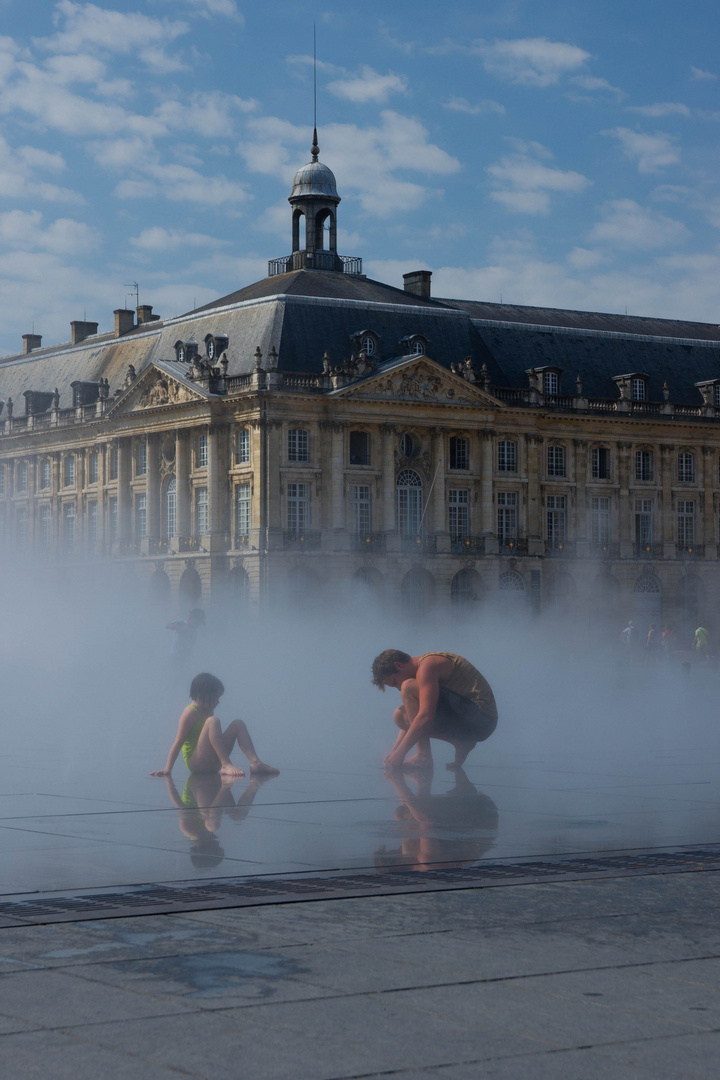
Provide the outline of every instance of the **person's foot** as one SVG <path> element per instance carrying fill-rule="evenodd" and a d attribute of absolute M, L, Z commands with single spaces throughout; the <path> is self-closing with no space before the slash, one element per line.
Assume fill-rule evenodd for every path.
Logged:
<path fill-rule="evenodd" d="M 447 770 L 457 770 L 462 768 L 469 754 L 477 744 L 474 740 L 471 742 L 454 744 L 456 752 L 455 755 L 455 760 L 447 765 Z"/>
<path fill-rule="evenodd" d="M 270 766 L 259 760 L 251 766 L 250 771 L 251 775 L 265 776 L 269 777 L 279 775 L 279 769 Z"/>
<path fill-rule="evenodd" d="M 402 769 L 412 771 L 433 769 L 433 760 L 430 754 L 421 754 L 417 753 L 403 762 Z"/>
<path fill-rule="evenodd" d="M 238 768 L 230 763 L 227 765 L 223 765 L 220 770 L 220 775 L 224 777 L 236 779 L 246 776 L 244 770 Z"/>

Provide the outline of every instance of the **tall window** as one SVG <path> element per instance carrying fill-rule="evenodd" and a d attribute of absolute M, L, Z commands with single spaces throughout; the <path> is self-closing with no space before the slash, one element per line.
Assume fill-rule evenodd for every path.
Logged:
<path fill-rule="evenodd" d="M 75 476 L 76 472 L 75 467 L 75 459 L 74 455 L 69 455 L 64 460 L 64 487 L 75 486 Z"/>
<path fill-rule="evenodd" d="M 136 539 L 141 540 L 145 538 L 147 534 L 147 498 L 145 493 L 137 493 L 135 500 L 135 517 Z"/>
<path fill-rule="evenodd" d="M 207 487 L 196 488 L 195 499 L 196 521 L 196 535 L 201 536 L 208 532 L 208 491 Z"/>
<path fill-rule="evenodd" d="M 695 544 L 695 505 L 694 501 L 684 501 L 682 500 L 678 502 L 678 543 L 680 547 L 687 550 L 693 548 Z"/>
<path fill-rule="evenodd" d="M 543 373 L 543 392 L 547 395 L 557 395 L 559 392 L 559 377 L 557 373 L 547 371 Z"/>
<path fill-rule="evenodd" d="M 87 508 L 87 519 L 88 539 L 89 543 L 93 545 L 97 543 L 98 537 L 98 504 L 96 500 L 88 501 Z"/>
<path fill-rule="evenodd" d="M 108 463 L 108 479 L 112 481 L 117 479 L 118 475 L 118 446 L 111 446 L 109 450 Z"/>
<path fill-rule="evenodd" d="M 96 450 L 89 455 L 88 470 L 88 484 L 95 484 L 98 482 L 99 470 L 99 455 Z M 49 486 L 49 461 L 48 464 L 48 484 L 42 486 Z"/>
<path fill-rule="evenodd" d="M 652 545 L 653 541 L 653 500 L 649 499 L 635 499 L 635 538 L 638 549 L 644 549 Z"/>
<path fill-rule="evenodd" d="M 139 443 L 136 450 L 136 475 L 145 475 L 147 472 L 147 443 L 144 441 Z"/>
<path fill-rule="evenodd" d="M 557 548 L 565 544 L 566 538 L 566 496 L 547 496 L 547 531 L 548 545 L 552 548 Z"/>
<path fill-rule="evenodd" d="M 598 447 L 592 448 L 592 479 L 610 479 L 610 456 L 608 448 Z"/>
<path fill-rule="evenodd" d="M 50 549 L 52 538 L 52 514 L 50 505 L 41 505 L 39 515 L 39 539 L 40 547 L 44 550 Z"/>
<path fill-rule="evenodd" d="M 635 377 L 632 381 L 631 387 L 632 391 L 632 398 L 637 401 L 645 401 L 647 396 L 647 392 L 646 379 Z"/>
<path fill-rule="evenodd" d="M 27 524 L 28 518 L 26 506 L 18 506 L 15 511 L 15 540 L 18 547 L 24 547 L 27 541 Z"/>
<path fill-rule="evenodd" d="M 498 538 L 501 544 L 506 545 L 517 540 L 517 492 L 497 492 L 497 518 Z"/>
<path fill-rule="evenodd" d="M 610 501 L 608 497 L 591 497 L 590 504 L 590 528 L 591 542 L 595 547 L 606 548 L 609 543 L 609 531 Z"/>
<path fill-rule="evenodd" d="M 28 469 L 27 462 L 22 461 L 17 465 L 16 480 L 16 489 L 17 493 L 26 493 L 28 489 Z"/>
<path fill-rule="evenodd" d="M 566 476 L 565 453 L 565 447 L 556 445 L 552 445 L 547 447 L 547 476 L 562 477 Z"/>
<path fill-rule="evenodd" d="M 310 514 L 311 506 L 310 485 L 305 483 L 288 483 L 287 490 L 288 529 L 293 539 L 302 539 L 310 528 Z"/>
<path fill-rule="evenodd" d="M 176 494 L 177 490 L 175 477 L 171 477 L 167 485 L 165 497 L 165 534 L 168 539 L 176 535 L 177 516 L 176 513 Z"/>
<path fill-rule="evenodd" d="M 498 471 L 517 472 L 517 444 L 512 441 L 502 440 L 498 442 Z"/>
<path fill-rule="evenodd" d="M 196 460 L 196 468 L 203 468 L 207 466 L 208 462 L 208 438 L 207 434 L 202 434 L 197 437 Z"/>
<path fill-rule="evenodd" d="M 235 491 L 236 525 L 236 538 L 242 543 L 247 542 L 251 525 L 251 503 L 250 482 L 237 484 Z"/>
<path fill-rule="evenodd" d="M 400 446 L 402 453 L 405 457 L 411 458 L 416 456 L 420 446 L 410 433 L 405 432 L 402 436 L 400 442 Z"/>
<path fill-rule="evenodd" d="M 290 429 L 288 432 L 288 460 L 291 462 L 304 462 L 309 461 L 309 439 L 307 430 L 297 429 Z"/>
<path fill-rule="evenodd" d="M 250 458 L 250 433 L 248 428 L 243 428 L 238 431 L 237 440 L 237 464 L 244 464 L 249 462 Z"/>
<path fill-rule="evenodd" d="M 469 469 L 469 446 L 468 439 L 464 437 L 450 437 L 450 469 L 466 470 Z"/>
<path fill-rule="evenodd" d="M 678 472 L 678 481 L 693 483 L 695 479 L 694 460 L 694 454 L 689 452 L 682 452 L 677 454 Z"/>
<path fill-rule="evenodd" d="M 74 503 L 65 503 L 63 506 L 63 514 L 62 518 L 63 528 L 63 545 L 66 550 L 72 550 L 75 543 L 75 507 Z"/>
<path fill-rule="evenodd" d="M 465 489 L 449 489 L 448 496 L 449 530 L 452 543 L 457 544 L 462 543 L 469 538 L 469 491 Z"/>
<path fill-rule="evenodd" d="M 652 481 L 653 477 L 653 452 L 649 450 L 639 450 L 635 452 L 635 477 L 636 481 Z"/>
<path fill-rule="evenodd" d="M 353 534 L 359 540 L 367 537 L 372 533 L 371 510 L 371 491 L 369 485 L 353 485 L 351 489 L 352 525 Z"/>
<path fill-rule="evenodd" d="M 365 431 L 351 431 L 349 437 L 349 456 L 351 465 L 370 465 L 370 440 L 369 433 Z"/>
<path fill-rule="evenodd" d="M 403 540 L 416 540 L 420 534 L 422 518 L 423 488 L 420 476 L 412 470 L 402 470 L 397 477 L 397 509 L 398 531 Z"/>
<path fill-rule="evenodd" d="M 108 533 L 110 541 L 117 541 L 118 533 L 118 498 L 114 496 L 108 500 Z"/>

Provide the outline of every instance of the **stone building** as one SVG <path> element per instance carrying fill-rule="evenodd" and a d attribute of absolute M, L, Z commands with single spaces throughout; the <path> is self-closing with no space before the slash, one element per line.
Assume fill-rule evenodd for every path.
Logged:
<path fill-rule="evenodd" d="M 143 579 L 156 594 L 206 602 L 214 595 L 251 608 L 285 597 L 304 604 L 362 594 L 415 614 L 434 604 L 463 606 L 475 618 L 496 601 L 521 612 L 557 607 L 680 621 L 687 630 L 699 618 L 711 621 L 720 589 L 720 329 L 714 325 L 431 297 L 431 272 L 406 273 L 403 290 L 366 278 L 360 259 L 339 256 L 335 240 L 339 199 L 332 171 L 319 162 L 316 140 L 311 161 L 296 174 L 291 195 L 292 253 L 269 263 L 269 277 L 186 314 L 161 320 L 148 305 L 116 311 L 114 332 L 99 334 L 97 322 L 72 322 L 70 342 L 48 347 L 34 334 L 23 335 L 23 353 L 0 360 L 0 537 L 15 557 Z"/>

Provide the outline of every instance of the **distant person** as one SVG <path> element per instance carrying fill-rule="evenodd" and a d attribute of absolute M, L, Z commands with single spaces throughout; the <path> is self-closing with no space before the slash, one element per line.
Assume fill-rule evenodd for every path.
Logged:
<path fill-rule="evenodd" d="M 192 659 L 195 647 L 198 628 L 204 626 L 206 621 L 205 612 L 198 607 L 190 610 L 185 620 L 177 620 L 166 624 L 166 629 L 173 631 L 173 638 L 171 648 L 171 654 L 176 665 L 180 668 L 186 667 Z"/>
<path fill-rule="evenodd" d="M 667 660 L 670 658 L 676 647 L 676 641 L 674 629 L 670 623 L 666 623 L 662 634 L 661 645 L 664 659 Z"/>
<path fill-rule="evenodd" d="M 628 660 L 632 660 L 636 659 L 639 642 L 639 633 L 634 624 L 633 620 L 629 620 L 627 625 L 621 633 L 620 637 L 624 652 Z"/>
<path fill-rule="evenodd" d="M 372 682 L 382 691 L 387 685 L 400 691 L 403 704 L 395 709 L 393 718 L 400 731 L 392 750 L 383 760 L 387 768 L 423 769 L 433 767 L 430 739 L 435 738 L 451 743 L 455 749 L 455 761 L 446 767 L 453 769 L 460 768 L 476 744 L 487 739 L 496 728 L 498 716 L 494 695 L 487 681 L 471 663 L 458 654 L 447 652 L 432 652 L 413 657 L 403 651 L 390 649 L 377 656 L 372 663 Z M 416 753 L 406 761 L 406 756 L 415 745 Z"/>
<path fill-rule="evenodd" d="M 700 626 L 695 630 L 693 646 L 698 656 L 704 659 L 708 659 L 709 643 L 709 633 L 704 627 Z"/>
<path fill-rule="evenodd" d="M 660 649 L 660 636 L 655 623 L 651 623 L 648 632 L 646 644 L 646 657 L 648 664 L 654 665 L 657 661 Z"/>
<path fill-rule="evenodd" d="M 191 773 L 218 773 L 222 776 L 237 778 L 244 776 L 244 771 L 233 765 L 230 760 L 230 755 L 236 743 L 249 762 L 251 774 L 278 775 L 279 771 L 259 759 L 248 731 L 242 720 L 236 718 L 223 732 L 220 721 L 214 712 L 224 691 L 223 683 L 212 674 L 202 673 L 194 677 L 190 688 L 191 704 L 184 709 L 179 721 L 178 732 L 169 752 L 165 768 L 151 772 L 150 776 L 170 776 L 176 760 L 181 751 L 186 764 Z"/>

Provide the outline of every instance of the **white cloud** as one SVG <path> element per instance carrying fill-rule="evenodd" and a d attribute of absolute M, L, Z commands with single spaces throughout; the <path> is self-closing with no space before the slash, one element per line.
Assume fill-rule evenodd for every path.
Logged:
<path fill-rule="evenodd" d="M 15 151 L 0 135 L 0 196 L 18 201 L 32 198 L 50 202 L 62 202 L 80 204 L 84 202 L 82 195 L 70 189 L 47 183 L 37 177 L 37 173 L 46 170 L 60 173 L 66 166 L 61 154 L 48 152 L 34 147 L 24 146 Z"/>
<path fill-rule="evenodd" d="M 576 246 L 568 253 L 567 260 L 570 265 L 581 270 L 591 268 L 608 260 L 600 251 Z"/>
<path fill-rule="evenodd" d="M 164 127 L 173 130 L 191 131 L 206 137 L 218 137 L 233 135 L 235 114 L 253 112 L 257 105 L 256 101 L 243 99 L 239 97 L 218 92 L 195 92 L 187 105 L 175 99 L 164 101 L 155 111 L 154 115 Z"/>
<path fill-rule="evenodd" d="M 615 97 L 619 102 L 625 95 L 621 89 L 610 84 L 606 79 L 587 75 L 572 76 L 568 81 L 573 85 L 590 93 L 608 93 Z"/>
<path fill-rule="evenodd" d="M 602 208 L 603 220 L 595 224 L 588 235 L 592 242 L 609 245 L 623 250 L 652 249 L 682 244 L 691 236 L 684 224 L 640 205 L 630 198 L 608 201 Z"/>
<path fill-rule="evenodd" d="M 58 255 L 69 255 L 85 253 L 93 250 L 99 242 L 99 234 L 84 223 L 69 218 L 58 218 L 45 228 L 43 224 L 43 216 L 38 210 L 26 212 L 18 210 L 0 213 L 0 245 L 8 252 L 42 250 Z"/>
<path fill-rule="evenodd" d="M 172 201 L 190 201 L 201 205 L 218 207 L 222 205 L 243 203 L 250 197 L 245 186 L 222 175 L 209 176 L 187 166 L 172 164 L 155 164 L 148 162 L 142 170 L 146 174 L 136 179 L 123 180 L 116 186 L 115 193 L 121 199 L 135 199 L 162 196 Z"/>
<path fill-rule="evenodd" d="M 400 93 L 405 94 L 407 90 L 407 78 L 393 73 L 382 75 L 367 65 L 363 65 L 359 76 L 352 78 L 342 78 L 328 84 L 326 88 L 336 96 L 349 100 L 357 104 L 385 102 L 391 93 Z"/>
<path fill-rule="evenodd" d="M 546 214 L 550 208 L 550 192 L 576 194 L 586 189 L 591 183 L 584 175 L 573 171 L 565 171 L 543 164 L 540 158 L 548 159 L 553 157 L 547 149 L 539 144 L 518 144 L 518 152 L 504 157 L 486 169 L 496 188 L 491 193 L 491 198 L 500 203 L 512 212 L 530 214 Z"/>
<path fill-rule="evenodd" d="M 676 115 L 688 117 L 692 115 L 690 108 L 682 103 L 664 102 L 645 106 L 628 106 L 627 111 L 654 118 Z"/>
<path fill-rule="evenodd" d="M 448 175 L 460 169 L 460 163 L 440 148 L 428 141 L 428 132 L 418 120 L 401 115 L 391 110 L 383 110 L 380 125 L 364 128 L 350 124 L 331 124 L 321 130 L 321 158 L 331 162 L 341 190 L 357 192 L 363 211 L 383 217 L 418 208 L 430 193 L 423 186 L 398 176 L 398 172 L 417 172 L 430 175 Z M 308 144 L 308 130 L 275 117 L 261 117 L 247 122 L 252 138 L 243 140 L 238 149 L 250 170 L 277 176 L 285 173 L 289 182 L 298 161 L 298 148 Z"/>
<path fill-rule="evenodd" d="M 162 49 L 189 31 L 189 26 L 186 22 L 152 18 L 139 12 L 122 12 L 104 9 L 92 4 L 83 4 L 68 0 L 60 0 L 55 9 L 55 23 L 63 28 L 50 38 L 37 39 L 37 44 L 52 52 L 72 54 L 90 50 L 103 50 L 110 53 L 132 53 L 156 70 L 175 70 L 178 63 L 164 53 Z"/>
<path fill-rule="evenodd" d="M 705 80 L 714 81 L 717 79 L 717 75 L 713 73 L 691 65 L 691 72 L 694 79 L 702 81 Z"/>
<path fill-rule="evenodd" d="M 619 127 L 602 133 L 617 138 L 626 157 L 637 162 L 639 173 L 655 173 L 666 167 L 680 162 L 680 153 L 673 136 L 664 132 L 643 133 L 624 127 Z"/>
<path fill-rule="evenodd" d="M 491 99 L 483 99 L 474 103 L 469 101 L 463 97 L 451 96 L 447 101 L 443 103 L 443 108 L 451 111 L 455 111 L 472 115 L 484 115 L 490 113 L 495 113 L 503 116 L 506 112 L 505 106 Z"/>
<path fill-rule="evenodd" d="M 226 240 L 220 240 L 207 234 L 184 232 L 177 230 L 168 230 L 158 226 L 144 229 L 138 236 L 130 238 L 130 244 L 134 247 L 144 251 L 153 252 L 166 252 L 188 247 L 196 247 L 200 248 L 226 246 L 230 242 Z"/>
<path fill-rule="evenodd" d="M 486 71 L 500 78 L 521 85 L 544 87 L 557 84 L 562 77 L 582 67 L 590 58 L 590 54 L 578 47 L 567 43 L 551 41 L 543 37 L 509 40 L 498 40 L 491 44 L 481 41 L 474 42 L 473 49 L 481 56 Z"/>
<path fill-rule="evenodd" d="M 239 23 L 244 25 L 244 16 L 240 13 L 234 0 L 189 0 L 190 4 L 201 11 L 206 17 L 213 16 L 222 16 L 230 18 Z"/>

